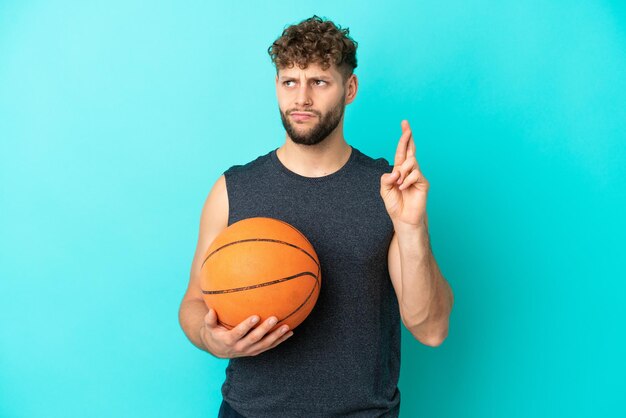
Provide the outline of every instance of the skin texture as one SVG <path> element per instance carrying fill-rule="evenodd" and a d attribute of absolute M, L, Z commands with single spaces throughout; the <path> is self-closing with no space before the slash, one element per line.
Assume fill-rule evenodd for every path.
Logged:
<path fill-rule="evenodd" d="M 279 109 L 282 123 L 289 138 L 296 144 L 309 145 L 315 145 L 326 139 L 337 127 L 343 118 L 345 106 L 345 95 L 340 95 L 337 103 L 327 105 L 328 109 L 324 111 L 312 107 L 312 102 L 309 97 L 297 97 L 299 80 L 291 75 L 287 76 L 283 74 L 277 88 L 282 97 L 296 96 L 293 106 L 285 110 Z M 321 79 L 306 80 L 311 82 L 312 89 L 325 90 L 333 89 L 335 86 L 335 80 L 330 80 L 325 77 Z M 312 119 L 305 121 L 294 119 L 293 116 L 297 112 L 305 112 L 312 115 Z M 310 120 L 309 129 L 303 129 Z"/>

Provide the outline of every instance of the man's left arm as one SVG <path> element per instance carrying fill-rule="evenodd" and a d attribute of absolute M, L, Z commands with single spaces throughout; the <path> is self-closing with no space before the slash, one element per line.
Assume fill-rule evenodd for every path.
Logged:
<path fill-rule="evenodd" d="M 453 293 L 450 286 L 441 273 L 431 249 L 427 222 L 426 218 L 424 225 L 413 228 L 396 226 L 395 233 L 390 245 L 388 260 L 390 276 L 397 295 L 403 323 L 416 339 L 426 345 L 435 347 L 440 345 L 448 335 L 449 319 L 454 301 Z"/>
<path fill-rule="evenodd" d="M 380 194 L 394 227 L 395 232 L 390 245 L 388 257 L 389 272 L 398 300 L 403 323 L 420 342 L 432 346 L 440 345 L 447 336 L 449 319 L 453 303 L 453 296 L 451 288 L 440 272 L 431 250 L 428 229 L 426 209 L 427 196 L 430 185 L 421 171 L 415 156 L 416 148 L 409 122 L 404 119 L 401 123 L 402 133 L 397 146 L 392 173 L 382 174 L 380 185 Z"/>

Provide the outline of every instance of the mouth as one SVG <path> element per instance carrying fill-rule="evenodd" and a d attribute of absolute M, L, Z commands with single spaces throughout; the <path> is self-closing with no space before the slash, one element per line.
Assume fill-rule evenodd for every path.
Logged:
<path fill-rule="evenodd" d="M 315 117 L 315 114 L 306 112 L 291 112 L 290 114 L 293 119 L 297 121 L 306 121 Z"/>

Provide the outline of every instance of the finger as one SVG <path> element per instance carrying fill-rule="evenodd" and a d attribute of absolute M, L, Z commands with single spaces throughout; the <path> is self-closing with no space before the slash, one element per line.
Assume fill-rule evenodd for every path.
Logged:
<path fill-rule="evenodd" d="M 259 318 L 257 315 L 253 315 L 240 323 L 229 331 L 228 330 L 229 341 L 230 339 L 230 344 L 234 344 L 240 340 L 249 332 L 252 327 L 254 327 L 259 320 Z"/>
<path fill-rule="evenodd" d="M 269 346 L 265 348 L 260 348 L 262 349 L 252 351 L 252 355 L 256 355 L 268 350 L 272 349 L 283 342 L 294 334 L 293 331 L 292 331 L 285 334 L 281 337 L 276 340 Z"/>
<path fill-rule="evenodd" d="M 406 125 L 403 120 L 401 125 L 403 132 L 400 138 L 398 143 L 394 160 L 394 166 L 398 166 L 402 164 L 406 159 L 408 143 L 411 135 L 411 131 L 408 127 L 408 121 Z"/>
<path fill-rule="evenodd" d="M 398 169 L 400 173 L 400 176 L 397 181 L 397 184 L 402 184 L 407 175 L 414 169 L 416 168 L 416 162 L 415 158 L 409 158 L 404 161 L 404 162 Z"/>
<path fill-rule="evenodd" d="M 381 186 L 383 186 L 383 188 L 393 187 L 393 185 L 397 179 L 398 179 L 400 174 L 398 170 L 395 170 L 390 173 L 386 173 L 381 176 Z"/>
<path fill-rule="evenodd" d="M 403 190 L 409 187 L 420 179 L 421 175 L 421 173 L 419 170 L 415 169 L 407 176 L 403 182 L 399 187 L 400 190 Z"/>
<path fill-rule="evenodd" d="M 381 176 L 380 187 L 380 193 L 381 197 L 385 200 L 393 190 L 396 186 L 396 181 L 399 177 L 399 171 L 395 170 L 391 173 L 386 173 Z"/>
<path fill-rule="evenodd" d="M 207 314 L 205 315 L 204 320 L 205 325 L 209 328 L 213 328 L 217 327 L 217 317 L 216 312 L 212 309 L 210 308 Z"/>
<path fill-rule="evenodd" d="M 409 139 L 407 151 L 407 158 L 410 158 L 415 157 L 416 148 L 415 145 L 414 139 L 412 133 Z"/>
<path fill-rule="evenodd" d="M 410 127 L 408 120 L 403 121 L 403 122 L 407 129 L 409 129 L 411 133 L 408 143 L 407 150 L 407 158 L 410 156 L 415 156 L 416 149 L 413 135 L 412 134 L 412 130 Z"/>
<path fill-rule="evenodd" d="M 244 350 L 261 340 L 276 324 L 278 321 L 276 317 L 272 316 L 266 320 L 255 329 L 250 332 L 242 341 L 242 349 Z"/>
<path fill-rule="evenodd" d="M 261 340 L 256 343 L 250 347 L 250 351 L 254 352 L 260 350 L 260 352 L 267 350 L 271 347 L 277 345 L 277 341 L 283 337 L 287 332 L 289 327 L 287 325 L 283 325 L 276 330 L 266 336 Z"/>

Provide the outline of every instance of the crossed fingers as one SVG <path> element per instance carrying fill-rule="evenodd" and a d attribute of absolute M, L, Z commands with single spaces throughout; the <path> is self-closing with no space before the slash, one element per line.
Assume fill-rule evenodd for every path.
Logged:
<path fill-rule="evenodd" d="M 401 191 L 407 188 L 418 181 L 421 176 L 419 165 L 415 157 L 415 153 L 416 149 L 415 144 L 410 126 L 407 120 L 403 120 L 401 123 L 403 133 L 398 143 L 394 160 L 394 172 L 398 172 L 399 177 L 396 183 Z"/>

